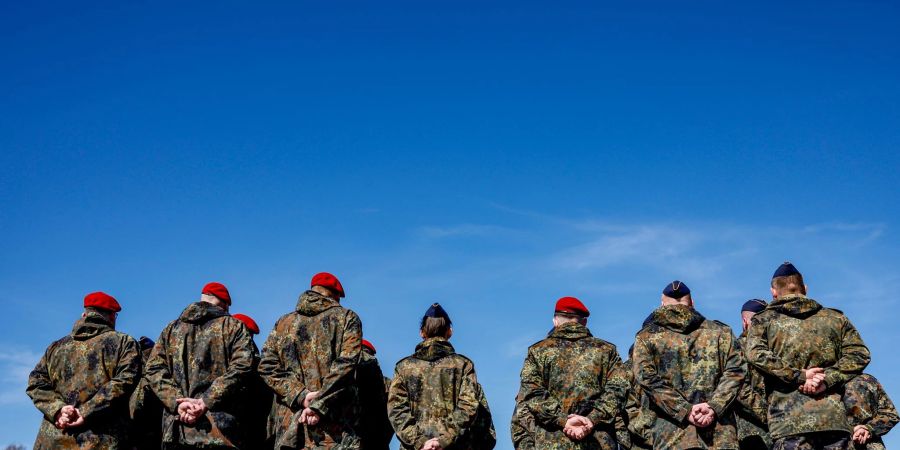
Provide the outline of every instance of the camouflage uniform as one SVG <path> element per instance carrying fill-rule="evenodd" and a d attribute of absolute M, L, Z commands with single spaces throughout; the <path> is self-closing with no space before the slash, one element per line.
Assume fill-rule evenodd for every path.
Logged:
<path fill-rule="evenodd" d="M 87 308 L 86 316 L 76 322 L 71 334 L 51 344 L 28 378 L 27 393 L 44 416 L 34 446 L 34 450 L 91 448 L 112 450 L 128 448 L 128 399 L 140 376 L 141 362 L 138 343 L 128 335 L 115 331 L 103 314 Z M 86 420 L 83 426 L 60 431 L 54 425 L 57 412 L 65 405 L 74 405 Z"/>
<path fill-rule="evenodd" d="M 746 372 L 746 366 L 736 348 L 734 336 L 728 326 L 716 321 L 707 320 L 690 306 L 678 304 L 659 307 L 653 314 L 652 321 L 636 335 L 634 358 L 636 380 L 649 397 L 651 406 L 657 415 L 651 434 L 652 447 L 657 450 L 700 448 L 704 449 L 737 449 L 738 445 L 733 415 L 730 406 L 737 395 Z M 687 421 L 693 405 L 707 402 L 715 412 L 716 420 L 710 426 L 698 429 Z"/>
<path fill-rule="evenodd" d="M 456 353 L 452 345 L 444 338 L 437 337 L 427 339 L 417 345 L 415 352 L 397 363 L 388 398 L 389 418 L 403 450 L 419 450 L 428 439 L 437 438 L 443 448 L 459 450 L 470 450 L 474 448 L 472 443 L 481 437 L 471 435 L 479 412 L 481 397 L 473 363 L 467 358 Z"/>
<path fill-rule="evenodd" d="M 163 404 L 162 439 L 166 448 L 191 447 L 209 447 L 236 448 L 240 446 L 243 432 L 236 416 L 241 406 L 241 388 L 251 374 L 253 363 L 253 351 L 252 336 L 242 322 L 229 316 L 225 310 L 207 302 L 197 302 L 189 305 L 178 318 L 164 328 L 153 350 L 145 375 L 153 391 Z M 176 398 L 201 398 L 209 410 L 192 425 L 178 421 Z"/>
<path fill-rule="evenodd" d="M 246 382 L 242 387 L 242 395 L 245 407 L 240 410 L 239 419 L 244 431 L 244 446 L 248 449 L 254 450 L 259 449 L 272 448 L 272 444 L 268 439 L 267 431 L 268 421 L 268 416 L 272 408 L 274 400 L 274 395 L 258 373 L 260 358 L 259 350 L 254 340 L 253 345 L 254 362 L 252 371 Z"/>
<path fill-rule="evenodd" d="M 856 330 L 847 318 L 839 311 L 823 307 L 815 301 L 802 295 L 790 295 L 776 299 L 764 310 L 753 317 L 747 339 L 747 354 L 749 362 L 765 375 L 768 411 L 767 418 L 770 433 L 775 442 L 775 448 L 803 448 L 823 442 L 824 435 L 808 437 L 809 433 L 831 432 L 839 441 L 841 436 L 848 437 L 851 430 L 839 391 L 848 380 L 861 373 L 870 361 L 870 354 Z M 805 381 L 805 368 L 824 367 L 827 390 L 823 394 L 813 397 L 804 394 L 797 390 Z M 788 437 L 797 442 L 778 443 Z"/>
<path fill-rule="evenodd" d="M 136 450 L 159 450 L 161 446 L 161 426 L 163 406 L 150 387 L 147 378 L 142 376 L 130 399 L 129 410 L 132 421 L 132 441 Z M 145 370 L 149 360 L 153 347 L 149 346 L 141 350 L 141 357 Z"/>
<path fill-rule="evenodd" d="M 494 448 L 496 444 L 496 434 L 492 419 L 492 415 L 482 387 L 479 382 L 476 386 L 478 394 L 479 404 L 475 419 L 469 433 L 463 436 L 466 443 L 472 450 L 490 450 Z"/>
<path fill-rule="evenodd" d="M 587 327 L 575 322 L 560 324 L 546 339 L 530 346 L 521 374 L 520 394 L 524 404 L 533 416 L 536 424 L 534 436 L 535 447 L 539 449 L 616 449 L 614 423 L 628 389 L 628 382 L 618 354 L 614 345 L 592 336 Z M 572 441 L 562 432 L 569 414 L 577 414 L 587 417 L 594 425 L 594 432 L 580 441 Z"/>
<path fill-rule="evenodd" d="M 528 409 L 521 401 L 521 395 L 517 395 L 516 402 L 511 422 L 511 436 L 515 450 L 535 450 L 535 443 L 534 439 L 535 429 L 535 421 L 533 416 Z"/>
<path fill-rule="evenodd" d="M 269 419 L 269 433 L 275 442 L 275 448 L 341 449 L 360 448 L 359 438 L 356 433 L 359 404 L 354 376 L 361 355 L 362 326 L 358 314 L 341 306 L 340 302 L 310 290 L 301 295 L 295 311 L 280 317 L 264 345 L 259 372 L 265 382 L 275 393 L 276 397 Z M 309 406 L 320 415 L 320 422 L 315 426 L 298 425 L 298 420 L 302 412 L 304 399 L 309 392 L 319 392 L 319 396 Z"/>
<path fill-rule="evenodd" d="M 361 412 L 358 431 L 362 450 L 388 450 L 393 431 L 387 413 L 387 393 L 385 389 L 385 378 L 376 357 L 364 349 L 361 354 L 361 359 L 356 374 L 356 379 L 360 402 Z"/>
<path fill-rule="evenodd" d="M 896 408 L 876 378 L 868 374 L 862 374 L 846 383 L 843 399 L 851 426 L 866 425 L 871 435 L 869 441 L 864 445 L 854 444 L 857 450 L 885 450 L 881 437 L 891 430 L 900 420 Z"/>
<path fill-rule="evenodd" d="M 649 441 L 655 417 L 649 406 L 649 397 L 642 390 L 635 380 L 633 369 L 633 359 L 623 363 L 624 372 L 629 383 L 629 387 L 624 404 L 622 408 L 625 414 L 624 420 L 626 427 L 624 431 L 628 433 L 628 441 L 619 438 L 621 448 L 650 449 Z M 617 429 L 617 436 L 621 431 Z"/>
<path fill-rule="evenodd" d="M 769 449 L 773 444 L 772 439 L 768 432 L 767 421 L 767 411 L 765 385 L 763 375 L 753 366 L 748 367 L 746 379 L 739 393 L 735 407 L 735 415 L 739 442 L 742 450 Z M 744 331 L 738 339 L 738 343 L 743 359 L 747 360 L 745 351 L 748 332 Z"/>

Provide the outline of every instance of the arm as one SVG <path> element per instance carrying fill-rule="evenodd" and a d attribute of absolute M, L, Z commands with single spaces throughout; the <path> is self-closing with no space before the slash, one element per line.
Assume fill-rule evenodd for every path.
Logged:
<path fill-rule="evenodd" d="M 877 436 L 881 436 L 889 432 L 900 420 L 898 413 L 893 403 L 879 383 L 876 387 L 877 393 L 877 408 L 873 417 L 867 424 L 871 433 Z"/>
<path fill-rule="evenodd" d="M 147 380 L 150 387 L 169 413 L 173 414 L 177 414 L 177 398 L 183 397 L 180 387 L 174 381 L 170 368 L 168 357 L 168 339 L 172 329 L 173 324 L 169 324 L 162 332 L 157 341 L 147 362 L 144 375 Z"/>
<path fill-rule="evenodd" d="M 610 424 L 615 420 L 623 406 L 625 398 L 630 386 L 624 367 L 617 352 L 613 349 L 612 354 L 613 357 L 608 360 L 604 372 L 607 378 L 603 386 L 603 391 L 599 398 L 594 402 L 594 406 L 588 418 L 594 424 L 605 423 Z"/>
<path fill-rule="evenodd" d="M 542 367 L 532 350 L 529 350 L 520 376 L 521 380 L 520 393 L 522 400 L 522 405 L 530 411 L 536 423 L 550 429 L 561 429 L 566 425 L 567 414 L 563 412 L 560 403 L 550 395 L 545 384 Z"/>
<path fill-rule="evenodd" d="M 715 412 L 716 416 L 721 418 L 728 407 L 737 396 L 745 379 L 747 367 L 736 347 L 735 342 L 736 340 L 730 330 L 726 328 L 727 332 L 723 333 L 724 337 L 720 343 L 720 348 L 725 351 L 724 360 L 720 362 L 724 369 L 717 386 L 708 402 L 709 406 Z"/>
<path fill-rule="evenodd" d="M 281 333 L 282 321 L 290 319 L 281 319 L 268 337 L 264 345 L 258 371 L 261 377 L 268 387 L 274 391 L 292 411 L 298 411 L 302 409 L 302 402 L 309 392 L 303 380 L 302 373 L 298 373 L 287 368 L 283 361 L 281 352 L 286 346 Z"/>
<path fill-rule="evenodd" d="M 216 411 L 223 401 L 239 392 L 242 384 L 252 372 L 255 352 L 252 341 L 252 336 L 248 329 L 236 319 L 223 319 L 222 329 L 223 339 L 227 339 L 231 352 L 226 372 L 214 380 L 209 387 L 200 397 L 209 410 Z"/>
<path fill-rule="evenodd" d="M 409 393 L 407 389 L 406 382 L 402 377 L 399 366 L 396 370 L 391 385 L 388 398 L 388 411 L 390 421 L 398 439 L 406 446 L 410 446 L 416 449 L 421 449 L 424 444 L 429 438 L 420 432 L 416 425 L 410 402 Z"/>
<path fill-rule="evenodd" d="M 446 448 L 456 443 L 463 434 L 470 429 L 477 415 L 479 404 L 479 396 L 477 379 L 474 370 L 473 364 L 466 359 L 462 368 L 462 378 L 458 396 L 454 410 L 449 417 L 446 429 L 446 433 L 437 437 L 442 448 Z"/>
<path fill-rule="evenodd" d="M 748 348 L 747 351 L 748 363 L 767 375 L 771 376 L 788 385 L 798 387 L 804 384 L 806 379 L 805 370 L 791 367 L 773 353 L 769 347 L 767 335 L 767 324 L 758 319 L 758 314 L 752 318 L 752 324 L 748 331 L 747 344 Z"/>
<path fill-rule="evenodd" d="M 56 421 L 56 415 L 62 407 L 66 405 L 63 398 L 55 389 L 55 384 L 49 376 L 48 361 L 56 344 L 49 347 L 34 369 L 30 374 L 26 391 L 27 395 L 31 398 L 36 408 L 44 415 L 45 419 L 52 423 Z"/>
<path fill-rule="evenodd" d="M 348 310 L 344 320 L 344 330 L 339 350 L 339 355 L 331 365 L 329 373 L 324 378 L 317 398 L 310 403 L 309 407 L 317 413 L 328 417 L 330 409 L 338 405 L 341 399 L 338 393 L 349 383 L 353 381 L 353 376 L 360 359 L 362 344 L 362 326 L 359 317 L 353 312 Z"/>
<path fill-rule="evenodd" d="M 636 369 L 636 381 L 643 389 L 651 401 L 665 414 L 671 417 L 678 423 L 683 423 L 691 411 L 693 405 L 665 379 L 660 376 L 652 351 L 640 334 L 636 338 L 633 358 Z"/>
<path fill-rule="evenodd" d="M 764 389 L 759 389 L 761 378 L 761 374 L 755 373 L 753 368 L 748 365 L 746 355 L 746 350 L 741 345 L 741 339 L 736 339 L 735 345 L 746 367 L 746 376 L 737 396 L 737 403 L 736 407 L 759 423 L 767 424 L 767 409 L 765 405 Z"/>
<path fill-rule="evenodd" d="M 130 395 L 140 378 L 141 366 L 141 357 L 139 345 L 133 338 L 125 336 L 121 338 L 121 348 L 113 377 L 102 386 L 90 399 L 78 406 L 79 411 L 86 421 L 96 414 L 106 410 L 117 400 L 121 398 L 126 398 Z"/>
<path fill-rule="evenodd" d="M 526 414 L 528 414 L 527 410 L 521 403 L 517 403 L 514 409 L 510 427 L 511 427 L 511 435 L 515 450 L 516 449 L 533 449 L 535 444 Z"/>
<path fill-rule="evenodd" d="M 828 388 L 840 387 L 855 376 L 861 374 L 871 360 L 870 352 L 863 342 L 858 332 L 846 317 L 842 317 L 843 321 L 841 330 L 842 340 L 839 353 L 840 357 L 833 366 L 825 368 L 825 383 Z"/>

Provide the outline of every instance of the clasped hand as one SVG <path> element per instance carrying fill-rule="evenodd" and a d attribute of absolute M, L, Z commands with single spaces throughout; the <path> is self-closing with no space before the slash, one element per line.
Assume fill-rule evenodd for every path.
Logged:
<path fill-rule="evenodd" d="M 716 412 L 708 405 L 710 404 L 704 402 L 692 406 L 690 413 L 688 415 L 688 422 L 699 428 L 703 428 L 711 425 L 716 420 Z"/>
<path fill-rule="evenodd" d="M 298 421 L 301 424 L 312 426 L 317 425 L 320 419 L 319 415 L 309 407 L 312 401 L 318 397 L 319 393 L 320 392 L 316 391 L 307 394 L 304 399 L 303 404 L 304 409 L 302 411 Z"/>
<path fill-rule="evenodd" d="M 176 398 L 178 417 L 179 421 L 189 425 L 193 424 L 209 410 L 202 399 L 186 398 Z"/>
<path fill-rule="evenodd" d="M 80 411 L 72 405 L 65 405 L 57 413 L 55 419 L 54 426 L 59 429 L 71 428 L 81 426 L 85 420 Z"/>
<path fill-rule="evenodd" d="M 855 442 L 862 445 L 866 444 L 869 439 L 871 438 L 871 434 L 868 428 L 864 425 L 856 425 L 853 430 L 852 439 Z"/>
<path fill-rule="evenodd" d="M 422 448 L 419 450 L 442 450 L 444 449 L 440 446 L 438 438 L 431 438 L 423 444 Z"/>
<path fill-rule="evenodd" d="M 797 389 L 802 393 L 811 396 L 821 394 L 826 388 L 824 369 L 816 367 L 805 369 L 805 383 Z"/>
<path fill-rule="evenodd" d="M 591 420 L 586 417 L 574 414 L 570 414 L 568 417 L 563 431 L 566 436 L 572 440 L 577 441 L 582 440 L 592 432 L 594 425 Z"/>

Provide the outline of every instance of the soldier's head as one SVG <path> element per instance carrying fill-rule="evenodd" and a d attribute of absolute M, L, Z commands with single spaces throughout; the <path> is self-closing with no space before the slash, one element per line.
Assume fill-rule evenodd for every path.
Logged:
<path fill-rule="evenodd" d="M 807 287 L 804 282 L 802 274 L 789 262 L 785 262 L 774 272 L 771 284 L 771 292 L 774 299 L 788 295 L 794 295 L 798 294 L 803 295 L 807 295 Z"/>
<path fill-rule="evenodd" d="M 362 339 L 362 351 L 372 356 L 375 356 L 377 352 L 373 344 L 369 341 L 365 339 Z"/>
<path fill-rule="evenodd" d="M 744 303 L 741 309 L 741 315 L 744 332 L 749 329 L 751 322 L 753 316 L 766 308 L 767 302 L 760 299 L 751 299 Z"/>
<path fill-rule="evenodd" d="M 688 306 L 692 308 L 694 307 L 690 289 L 683 282 L 676 280 L 666 285 L 666 286 L 662 292 L 661 303 L 663 306 L 680 304 Z"/>
<path fill-rule="evenodd" d="M 453 335 L 452 322 L 449 316 L 439 303 L 434 303 L 426 312 L 421 321 L 420 328 L 420 334 L 423 339 L 427 339 L 437 337 L 442 337 L 448 339 Z"/>
<path fill-rule="evenodd" d="M 250 317 L 246 315 L 242 314 L 233 314 L 232 317 L 242 322 L 247 328 L 249 332 L 253 335 L 259 334 L 260 330 L 256 322 Z"/>
<path fill-rule="evenodd" d="M 212 304 L 226 311 L 227 312 L 231 306 L 232 300 L 227 289 L 223 284 L 216 282 L 212 282 L 205 285 L 201 293 L 201 301 Z"/>
<path fill-rule="evenodd" d="M 587 326 L 587 319 L 590 313 L 587 307 L 578 299 L 574 297 L 563 297 L 557 300 L 554 311 L 553 323 L 555 328 L 568 323 L 577 323 Z"/>
<path fill-rule="evenodd" d="M 341 298 L 345 297 L 345 293 L 341 283 L 334 275 L 326 272 L 322 272 L 313 276 L 310 285 L 310 290 L 314 291 L 322 295 L 339 301 Z"/>
<path fill-rule="evenodd" d="M 88 313 L 96 313 L 106 318 L 112 327 L 115 328 L 118 312 L 121 311 L 121 307 L 115 298 L 103 292 L 98 291 L 85 296 L 83 305 L 85 310 L 81 317 L 86 317 Z"/>

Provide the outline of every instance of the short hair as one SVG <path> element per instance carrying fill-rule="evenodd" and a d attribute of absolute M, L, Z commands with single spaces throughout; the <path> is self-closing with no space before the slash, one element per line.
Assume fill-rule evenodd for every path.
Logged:
<path fill-rule="evenodd" d="M 432 317 L 424 316 L 421 322 L 420 329 L 425 338 L 440 337 L 446 337 L 452 324 L 449 319 L 442 317 Z"/>
<path fill-rule="evenodd" d="M 797 273 L 791 275 L 772 278 L 771 285 L 778 295 L 795 294 L 799 294 L 806 295 L 806 287 L 801 273 Z"/>
<path fill-rule="evenodd" d="M 572 322 L 577 322 L 583 325 L 587 323 L 587 317 L 581 315 L 575 314 L 571 314 L 563 312 L 556 312 L 553 317 L 555 317 L 565 322 L 565 323 Z"/>

